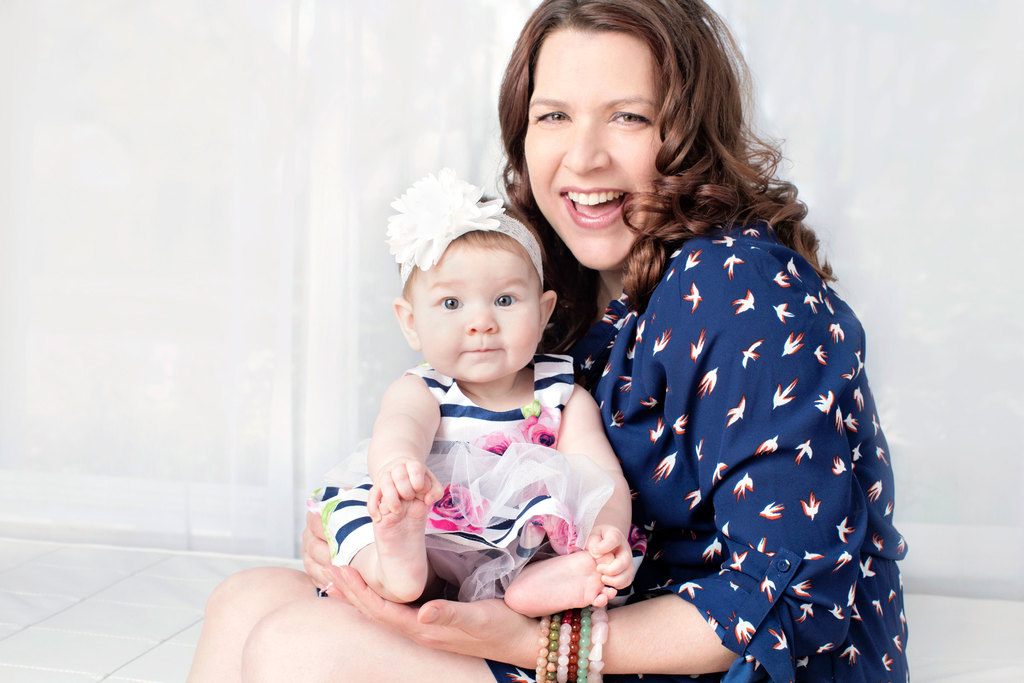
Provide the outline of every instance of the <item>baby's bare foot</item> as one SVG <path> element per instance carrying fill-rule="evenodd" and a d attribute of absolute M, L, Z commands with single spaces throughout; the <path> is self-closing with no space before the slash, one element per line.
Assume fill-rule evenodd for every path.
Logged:
<path fill-rule="evenodd" d="M 378 578 L 389 598 L 397 602 L 411 602 L 421 597 L 428 578 L 428 567 L 425 549 L 425 526 L 426 512 L 425 505 L 421 500 L 415 499 L 411 501 L 402 501 L 400 511 L 382 513 L 380 520 L 373 523 L 377 561 Z"/>
<path fill-rule="evenodd" d="M 527 616 L 538 617 L 569 609 L 580 608 L 597 603 L 605 605 L 609 596 L 596 567 L 596 562 L 587 552 L 579 551 L 568 555 L 560 556 L 531 563 L 512 581 L 505 593 L 504 599 L 511 609 Z"/>

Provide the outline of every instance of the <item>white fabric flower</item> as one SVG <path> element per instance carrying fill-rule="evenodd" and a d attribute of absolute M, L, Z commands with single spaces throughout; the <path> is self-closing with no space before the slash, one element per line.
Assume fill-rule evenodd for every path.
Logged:
<path fill-rule="evenodd" d="M 436 177 L 432 174 L 418 181 L 390 206 L 399 212 L 388 219 L 387 238 L 390 252 L 402 267 L 403 281 L 414 265 L 424 271 L 437 264 L 449 244 L 463 234 L 476 230 L 494 230 L 500 226 L 496 217 L 504 213 L 500 200 L 479 203 L 484 191 L 460 179 L 452 169 L 444 168 Z"/>

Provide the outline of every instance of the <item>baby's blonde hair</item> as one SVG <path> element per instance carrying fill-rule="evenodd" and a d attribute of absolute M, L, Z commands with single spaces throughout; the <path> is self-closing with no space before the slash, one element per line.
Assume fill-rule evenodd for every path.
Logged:
<path fill-rule="evenodd" d="M 505 251 L 516 254 L 528 264 L 530 272 L 537 273 L 528 254 L 525 249 L 518 241 L 507 235 L 496 231 L 489 231 L 477 230 L 463 234 L 452 241 L 446 249 L 445 254 L 453 245 L 460 244 L 476 248 L 497 251 Z M 418 267 L 414 267 L 403 287 L 402 294 L 404 298 L 409 298 L 411 286 L 421 272 Z M 540 283 L 542 291 L 544 283 Z"/>

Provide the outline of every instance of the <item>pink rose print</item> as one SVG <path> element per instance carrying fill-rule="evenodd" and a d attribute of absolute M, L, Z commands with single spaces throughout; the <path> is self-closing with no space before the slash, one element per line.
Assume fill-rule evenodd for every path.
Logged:
<path fill-rule="evenodd" d="M 640 528 L 635 525 L 630 525 L 628 541 L 631 550 L 640 555 L 646 554 L 648 539 L 645 533 Z"/>
<path fill-rule="evenodd" d="M 499 455 L 503 455 L 509 446 L 513 443 L 513 439 L 510 435 L 500 431 L 497 431 L 475 440 L 474 445 L 482 449 Z"/>
<path fill-rule="evenodd" d="M 549 515 L 544 518 L 544 528 L 548 536 L 551 545 L 557 554 L 562 555 L 566 555 L 579 549 L 578 544 L 578 540 L 575 525 L 565 519 Z"/>
<path fill-rule="evenodd" d="M 559 418 L 556 412 L 546 409 L 540 410 L 540 415 L 527 417 L 524 421 L 521 430 L 527 442 L 553 448 L 557 440 L 557 435 L 559 424 Z"/>
<path fill-rule="evenodd" d="M 482 524 L 488 508 L 487 500 L 476 503 L 472 498 L 472 494 L 467 487 L 457 484 L 449 484 L 445 489 L 443 495 L 434 505 L 428 516 L 428 522 L 432 528 L 448 531 L 463 531 L 473 533 L 479 533 L 482 529 Z"/>

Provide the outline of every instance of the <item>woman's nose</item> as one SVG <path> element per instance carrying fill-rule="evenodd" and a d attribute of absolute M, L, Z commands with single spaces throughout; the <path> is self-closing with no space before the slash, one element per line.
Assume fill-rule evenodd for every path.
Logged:
<path fill-rule="evenodd" d="M 609 164 L 610 157 L 603 134 L 599 127 L 592 125 L 578 125 L 574 129 L 563 158 L 563 163 L 568 170 L 578 175 L 583 175 L 589 172 L 603 168 Z"/>

